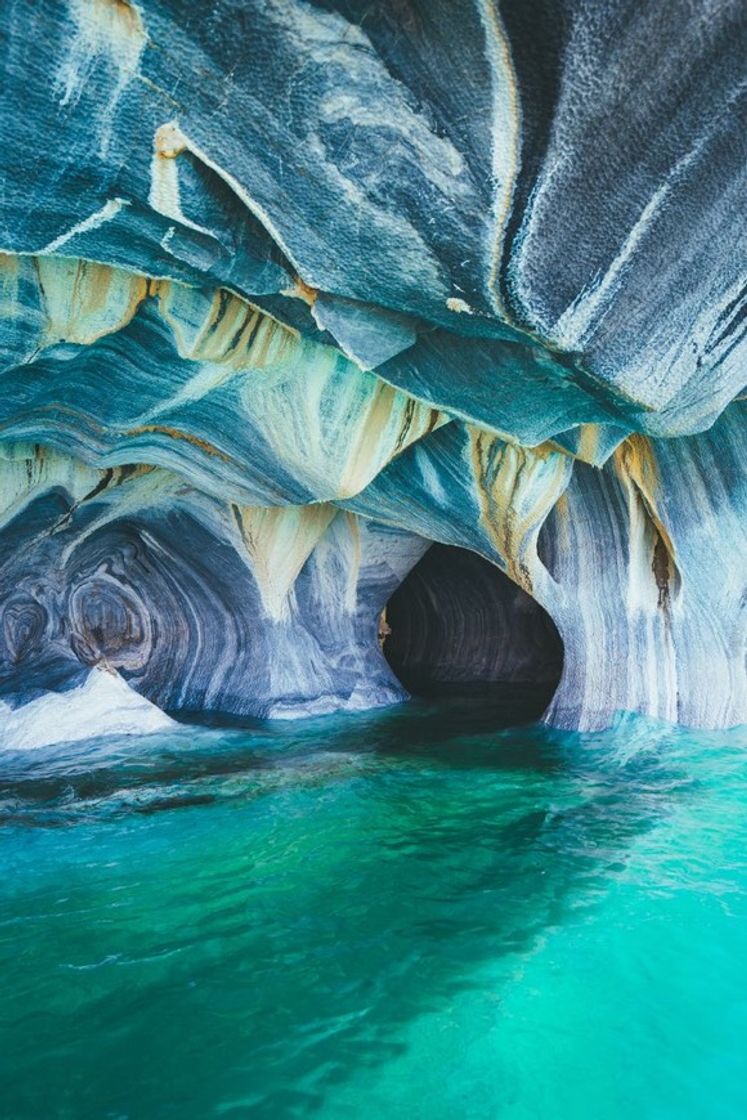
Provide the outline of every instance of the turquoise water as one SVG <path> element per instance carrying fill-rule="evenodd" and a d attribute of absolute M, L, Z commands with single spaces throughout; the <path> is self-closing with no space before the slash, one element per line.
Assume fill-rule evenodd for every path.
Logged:
<path fill-rule="evenodd" d="M 566 735 L 535 727 L 497 732 L 489 709 L 413 706 L 372 715 L 245 731 L 186 730 L 175 736 L 4 754 L 0 759 L 0 1113 L 3 1117 L 138 1118 L 441 1118 L 726 1120 L 747 1115 L 747 734 L 695 734 L 633 722 L 601 735 Z"/>

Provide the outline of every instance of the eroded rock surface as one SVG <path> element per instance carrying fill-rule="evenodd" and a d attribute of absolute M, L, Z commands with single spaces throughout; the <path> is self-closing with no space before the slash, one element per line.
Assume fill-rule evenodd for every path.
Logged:
<path fill-rule="evenodd" d="M 382 656 L 378 621 L 389 597 L 434 541 L 471 550 L 493 563 L 550 615 L 563 641 L 563 675 L 546 717 L 564 727 L 603 727 L 620 708 L 703 727 L 746 722 L 747 476 L 744 465 L 745 305 L 745 19 L 741 4 L 478 0 L 221 0 L 206 7 L 173 0 L 70 0 L 36 5 L 10 0 L 0 11 L 4 148 L 0 216 L 0 742 L 16 739 L 55 736 L 54 712 L 76 702 L 81 732 L 102 724 L 89 695 L 101 672 L 132 695 L 133 731 L 161 711 L 232 716 L 291 716 L 394 702 L 406 694 Z M 505 616 L 505 647 L 526 639 Z"/>

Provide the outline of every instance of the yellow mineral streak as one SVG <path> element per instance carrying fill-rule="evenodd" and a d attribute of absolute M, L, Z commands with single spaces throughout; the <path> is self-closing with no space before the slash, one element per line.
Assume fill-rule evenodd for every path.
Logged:
<path fill-rule="evenodd" d="M 177 349 L 181 357 L 193 361 L 227 364 L 231 370 L 260 369 L 274 363 L 292 362 L 297 358 L 300 348 L 298 332 L 265 315 L 255 306 L 224 289 L 215 289 L 207 299 L 204 293 L 170 281 L 162 280 L 153 288 L 158 297 L 160 314 L 172 329 Z"/>
<path fill-rule="evenodd" d="M 589 423 L 580 425 L 578 445 L 576 456 L 579 459 L 593 465 L 596 461 L 599 449 L 599 445 L 601 430 L 598 424 Z"/>
<path fill-rule="evenodd" d="M 19 259 L 16 255 L 0 252 L 0 318 L 13 318 L 19 313 L 18 301 Z"/>
<path fill-rule="evenodd" d="M 298 507 L 256 508 L 236 505 L 232 507 L 267 613 L 272 618 L 280 620 L 288 616 L 290 592 L 306 561 L 338 512 L 334 506 L 325 503 Z"/>
<path fill-rule="evenodd" d="M 615 451 L 613 459 L 619 474 L 624 479 L 628 477 L 634 479 L 643 491 L 647 493 L 649 500 L 653 500 L 653 494 L 659 482 L 659 473 L 653 446 L 648 438 L 639 434 L 633 434 L 623 441 Z"/>
<path fill-rule="evenodd" d="M 659 470 L 651 440 L 644 435 L 635 434 L 628 437 L 614 452 L 613 461 L 616 470 L 629 495 L 629 501 L 636 493 L 643 503 L 647 514 L 657 531 L 673 563 L 675 555 L 674 544 L 657 508 L 657 496 L 660 484 Z"/>
<path fill-rule="evenodd" d="M 151 433 L 159 435 L 164 435 L 172 439 L 184 441 L 204 452 L 225 462 L 231 462 L 231 457 L 207 441 L 190 433 L 182 431 L 171 426 L 158 424 L 144 424 L 130 429 L 125 433 L 127 437 L 135 437 Z"/>
<path fill-rule="evenodd" d="M 563 492 L 553 506 L 555 547 L 561 552 L 568 550 L 572 547 L 570 509 L 567 493 Z"/>
<path fill-rule="evenodd" d="M 143 276 L 89 261 L 54 257 L 37 257 L 35 263 L 39 286 L 43 296 L 47 321 L 42 345 L 50 345 L 61 341 L 84 345 L 89 345 L 105 335 L 118 331 L 129 323 L 147 294 L 148 282 Z"/>
<path fill-rule="evenodd" d="M 652 444 L 646 436 L 634 435 L 625 440 L 615 452 L 612 462 L 626 492 L 628 509 L 628 567 L 627 608 L 631 617 L 640 614 L 651 616 L 662 609 L 669 618 L 669 608 L 680 581 L 673 541 L 657 510 L 657 495 L 660 485 L 658 466 Z"/>
<path fill-rule="evenodd" d="M 363 411 L 356 419 L 356 427 L 352 429 L 343 471 L 341 475 L 339 497 L 350 497 L 360 492 L 383 466 L 420 438 L 448 422 L 448 416 L 397 391 L 376 377 L 370 396 L 361 402 Z"/>
<path fill-rule="evenodd" d="M 174 159 L 186 149 L 188 142 L 176 123 L 172 121 L 159 127 L 154 136 L 154 149 L 158 155 L 166 159 Z"/>
<path fill-rule="evenodd" d="M 596 467 L 602 466 L 607 457 L 600 458 L 600 446 L 603 429 L 603 425 L 596 423 L 582 423 L 575 428 L 576 442 L 575 449 L 563 445 L 557 438 L 551 438 L 546 441 L 554 450 L 569 457 Z"/>
<path fill-rule="evenodd" d="M 468 426 L 470 441 L 470 459 L 481 511 L 481 521 L 493 546 L 505 565 L 507 574 L 529 593 L 533 592 L 533 569 L 537 568 L 536 540 L 546 515 L 562 494 L 568 479 L 568 459 L 545 445 L 532 449 L 504 442 L 484 430 Z"/>
<path fill-rule="evenodd" d="M 293 287 L 283 290 L 282 294 L 292 298 L 296 298 L 300 299 L 310 307 L 314 306 L 319 294 L 318 290 L 304 282 L 300 276 L 296 276 Z"/>

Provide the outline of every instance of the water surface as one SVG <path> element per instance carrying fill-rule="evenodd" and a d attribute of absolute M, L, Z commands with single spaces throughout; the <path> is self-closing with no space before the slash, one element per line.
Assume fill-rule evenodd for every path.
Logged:
<path fill-rule="evenodd" d="M 690 733 L 630 720 L 611 733 L 564 734 L 537 727 L 496 731 L 496 713 L 486 706 L 449 703 L 245 730 L 183 729 L 178 734 L 0 754 L 0 1116 L 18 1118 L 300 1117 L 549 1120 L 722 1120 L 747 1117 L 747 733 Z"/>

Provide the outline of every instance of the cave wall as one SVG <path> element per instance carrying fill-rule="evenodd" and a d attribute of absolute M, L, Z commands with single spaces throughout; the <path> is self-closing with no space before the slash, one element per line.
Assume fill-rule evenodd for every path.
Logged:
<path fill-rule="evenodd" d="M 747 474 L 744 467 L 745 402 L 735 402 L 708 432 L 686 439 L 654 441 L 640 435 L 626 439 L 600 470 L 545 447 L 531 452 L 452 424 L 397 459 L 358 497 L 345 503 L 365 515 L 376 509 L 381 518 L 447 543 L 471 548 L 495 563 L 545 608 L 561 634 L 564 650 L 563 676 L 545 719 L 563 728 L 599 729 L 609 725 L 617 711 L 630 711 L 695 727 L 723 727 L 747 722 L 746 654 L 747 650 Z"/>
<path fill-rule="evenodd" d="M 58 735 L 63 705 L 76 729 L 100 730 L 107 702 L 124 729 L 161 725 L 162 714 L 296 715 L 393 701 L 405 695 L 379 650 L 377 615 L 432 541 L 479 553 L 546 610 L 563 638 L 564 675 L 545 718 L 563 727 L 603 727 L 621 708 L 705 728 L 747 721 L 744 415 L 746 296 L 743 244 L 745 18 L 737 1 L 704 4 L 511 0 L 313 0 L 219 0 L 207 9 L 181 0 L 57 0 L 37 5 L 11 0 L 0 9 L 0 115 L 4 130 L 0 235 L 0 741 Z"/>
<path fill-rule="evenodd" d="M 19 710 L 51 689 L 62 692 L 81 687 L 93 669 L 116 673 L 136 692 L 167 712 L 279 718 L 395 702 L 406 695 L 382 656 L 377 637 L 377 620 L 392 591 L 428 546 L 419 537 L 357 518 L 328 504 L 270 509 L 229 506 L 186 487 L 181 479 L 160 468 L 124 468 L 96 471 L 39 448 L 18 447 L 4 463 L 6 485 L 0 573 L 6 591 L 0 603 L 0 701 Z M 8 479 L 16 478 L 15 493 L 9 493 Z"/>
<path fill-rule="evenodd" d="M 747 576 L 747 482 L 744 469 L 745 405 L 734 405 L 708 432 L 684 440 L 650 441 L 636 436 L 621 446 L 601 473 L 579 464 L 562 501 L 555 506 L 540 537 L 540 552 L 557 585 L 552 611 L 569 651 L 562 680 L 547 717 L 560 726 L 605 726 L 613 709 L 629 710 L 694 727 L 723 727 L 747 722 L 745 581 Z"/>

